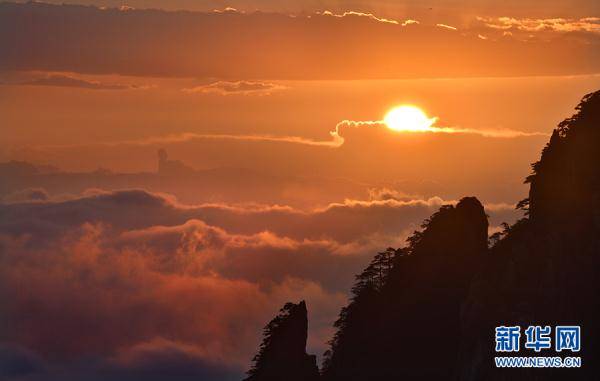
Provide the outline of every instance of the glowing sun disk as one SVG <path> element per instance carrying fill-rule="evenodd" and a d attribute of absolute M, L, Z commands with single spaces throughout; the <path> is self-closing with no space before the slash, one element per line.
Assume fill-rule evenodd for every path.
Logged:
<path fill-rule="evenodd" d="M 395 131 L 412 132 L 421 132 L 432 131 L 435 129 L 431 126 L 435 123 L 436 118 L 428 118 L 426 114 L 419 108 L 411 105 L 403 105 L 392 109 L 386 114 L 383 120 L 387 127 Z"/>

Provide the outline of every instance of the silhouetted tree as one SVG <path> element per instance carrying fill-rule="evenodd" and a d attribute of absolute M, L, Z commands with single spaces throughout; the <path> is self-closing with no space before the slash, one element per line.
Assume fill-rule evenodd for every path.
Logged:
<path fill-rule="evenodd" d="M 421 230 L 409 237 L 407 247 L 399 250 L 391 249 L 378 253 L 362 273 L 357 276 L 350 303 L 341 312 L 335 324 L 337 331 L 330 343 L 331 348 L 325 355 L 322 374 L 326 380 L 384 380 L 427 375 L 439 375 L 451 372 L 456 363 L 452 357 L 448 360 L 440 361 L 435 369 L 424 366 L 424 357 L 420 361 L 414 348 L 426 348 L 428 343 L 445 334 L 446 340 L 439 348 L 456 354 L 458 347 L 458 335 L 460 328 L 458 311 L 461 300 L 465 296 L 471 274 L 475 272 L 477 257 L 487 249 L 487 220 L 481 204 L 475 198 L 465 198 L 456 206 L 446 205 L 424 222 Z M 438 320 L 437 326 L 432 323 Z"/>
<path fill-rule="evenodd" d="M 495 326 L 505 324 L 525 327 L 532 324 L 563 325 L 580 325 L 585 328 L 586 344 L 578 354 L 587 365 L 567 375 L 556 370 L 533 372 L 526 370 L 513 370 L 511 379 L 520 380 L 536 378 L 561 380 L 565 378 L 590 380 L 598 378 L 597 358 L 600 346 L 598 283 L 600 276 L 600 140 L 600 91 L 585 96 L 577 107 L 576 114 L 560 123 L 553 132 L 538 161 L 532 164 L 532 172 L 525 182 L 530 184 L 529 197 L 517 205 L 527 212 L 526 217 L 505 228 L 500 237 L 491 248 L 485 264 L 471 285 L 471 293 L 463 305 L 461 346 L 458 377 L 467 380 L 505 380 L 507 374 L 494 367 L 489 360 L 495 355 L 489 337 Z"/>
<path fill-rule="evenodd" d="M 352 339 L 352 331 L 356 334 L 364 333 L 370 335 L 369 329 L 364 329 L 362 325 L 368 325 L 372 322 L 366 317 L 373 312 L 371 308 L 377 304 L 377 295 L 385 285 L 390 271 L 391 271 L 398 257 L 404 255 L 405 251 L 401 249 L 395 249 L 390 247 L 385 250 L 377 253 L 369 264 L 355 279 L 355 283 L 351 290 L 351 296 L 349 305 L 342 308 L 339 317 L 333 325 L 337 330 L 333 338 L 329 343 L 331 349 L 324 353 L 323 372 L 326 373 L 331 369 L 333 354 L 345 350 L 350 344 L 346 343 L 347 338 Z"/>
<path fill-rule="evenodd" d="M 586 339 L 580 354 L 585 365 L 580 369 L 569 369 L 569 375 L 555 370 L 511 370 L 510 379 L 597 379 L 598 371 L 600 304 L 598 281 L 600 272 L 600 91 L 584 96 L 574 116 L 560 123 L 526 181 L 531 184 L 528 198 L 516 205 L 526 211 L 526 216 L 512 225 L 502 224 L 503 230 L 487 239 L 488 221 L 482 205 L 475 197 L 464 197 L 456 206 L 445 205 L 424 222 L 421 229 L 409 237 L 405 248 L 396 250 L 391 248 L 376 254 L 371 262 L 356 278 L 349 304 L 342 309 L 334 325 L 337 330 L 325 355 L 321 379 L 329 381 L 420 379 L 507 380 L 506 370 L 494 368 L 494 327 L 500 325 L 581 325 Z M 281 339 L 289 336 L 280 332 L 299 331 L 303 329 L 283 329 L 297 307 L 292 304 L 283 308 L 281 313 L 265 330 L 265 340 L 249 374 L 252 380 L 290 380 L 285 375 L 302 373 L 282 371 L 294 368 L 287 359 L 305 358 L 305 341 Z M 290 347 L 298 348 L 293 356 L 288 353 Z"/>

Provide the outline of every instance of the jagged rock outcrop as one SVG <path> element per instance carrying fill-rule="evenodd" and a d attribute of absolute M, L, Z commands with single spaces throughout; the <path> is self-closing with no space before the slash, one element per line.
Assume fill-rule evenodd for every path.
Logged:
<path fill-rule="evenodd" d="M 554 132 L 539 161 L 533 164 L 533 174 L 526 179 L 531 185 L 529 198 L 521 203 L 521 207 L 528 209 L 529 216 L 506 230 L 501 239 L 491 249 L 484 266 L 471 285 L 470 294 L 463 307 L 460 365 L 459 377 L 464 380 L 553 379 L 598 379 L 598 371 L 600 304 L 598 281 L 600 275 L 600 91 L 584 96 L 574 116 L 562 122 Z M 494 354 L 493 337 L 494 327 L 500 325 L 517 325 L 524 327 L 531 325 L 582 325 L 582 350 L 575 355 L 582 357 L 583 368 L 579 369 L 548 370 L 536 369 L 531 370 L 495 369 L 493 361 Z"/>
<path fill-rule="evenodd" d="M 579 234 L 580 229 L 593 228 L 598 229 L 600 222 L 598 212 L 600 208 L 600 183 L 599 174 L 600 152 L 600 91 L 585 96 L 580 104 L 576 107 L 577 113 L 559 124 L 553 133 L 549 142 L 543 151 L 541 159 L 532 165 L 534 173 L 526 179 L 531 185 L 528 199 L 530 220 L 536 223 L 568 230 L 575 230 Z"/>
<path fill-rule="evenodd" d="M 306 303 L 302 301 L 297 304 L 287 302 L 280 312 L 264 329 L 264 338 L 258 354 L 254 357 L 254 366 L 248 373 L 247 381 L 315 381 L 319 379 L 319 373 L 316 361 L 316 356 L 307 354 L 306 349 L 308 322 Z"/>
<path fill-rule="evenodd" d="M 456 206 L 446 205 L 424 223 L 422 232 L 416 232 L 409 240 L 409 248 L 396 251 L 393 266 L 381 284 L 376 287 L 367 286 L 353 289 L 355 296 L 350 305 L 343 311 L 337 324 L 338 331 L 332 343 L 332 349 L 327 357 L 323 375 L 326 380 L 391 380 L 416 377 L 425 378 L 445 377 L 454 372 L 459 345 L 460 322 L 459 317 L 460 306 L 467 293 L 469 282 L 483 260 L 487 247 L 487 218 L 480 202 L 474 196 L 462 199 Z M 428 362 L 436 358 L 435 367 Z"/>
<path fill-rule="evenodd" d="M 528 215 L 493 238 L 492 247 L 488 248 L 487 232 L 488 224 L 482 204 L 474 197 L 463 198 L 456 206 L 444 206 L 422 225 L 423 230 L 410 236 L 407 248 L 397 249 L 390 248 L 378 254 L 357 278 L 349 305 L 343 308 L 335 325 L 337 331 L 325 356 L 321 380 L 417 380 L 524 380 L 569 379 L 598 380 L 599 368 L 597 359 L 600 352 L 600 303 L 598 281 L 600 277 L 600 108 L 600 91 L 584 96 L 574 116 L 560 123 L 526 181 L 531 184 L 529 198 L 518 204 Z M 518 325 L 524 328 L 530 325 L 580 325 L 582 330 L 581 356 L 583 365 L 580 369 L 497 369 L 494 363 L 494 328 L 501 325 Z M 281 376 L 292 357 L 296 368 L 306 357 L 304 350 L 306 338 L 294 340 L 290 348 L 284 339 L 273 345 L 267 336 L 249 380 L 295 379 Z M 269 369 L 274 378 L 256 378 L 262 368 Z M 276 348 L 281 355 L 265 355 L 263 348 Z M 306 323 L 300 318 L 295 329 L 305 333 Z M 277 321 L 286 321 L 289 314 L 285 307 Z M 304 380 L 316 379 L 311 361 L 309 375 Z"/>

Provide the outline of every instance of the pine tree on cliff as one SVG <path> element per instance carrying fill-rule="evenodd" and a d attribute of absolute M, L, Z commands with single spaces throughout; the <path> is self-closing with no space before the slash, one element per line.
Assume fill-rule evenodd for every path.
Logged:
<path fill-rule="evenodd" d="M 306 347 L 308 323 L 306 304 L 302 300 L 299 304 L 286 303 L 277 316 L 268 323 L 264 330 L 264 336 L 257 355 L 253 358 L 254 366 L 248 371 L 246 381 L 311 381 L 320 379 L 315 356 L 306 354 Z"/>
<path fill-rule="evenodd" d="M 517 325 L 524 327 L 531 325 L 580 325 L 582 330 L 582 348 L 576 355 L 581 356 L 584 366 L 564 372 L 557 370 L 513 370 L 510 377 L 515 380 L 546 379 L 598 380 L 599 369 L 597 360 L 600 353 L 600 304 L 598 280 L 600 272 L 600 90 L 585 96 L 576 108 L 576 114 L 560 123 L 554 131 L 539 160 L 532 165 L 532 173 L 525 181 L 530 184 L 529 196 L 517 206 L 527 211 L 527 217 L 510 226 L 506 226 L 500 237 L 497 236 L 483 267 L 472 283 L 470 294 L 463 306 L 461 347 L 458 378 L 466 380 L 506 380 L 507 373 L 493 367 L 494 348 L 489 338 L 496 325 Z"/>
<path fill-rule="evenodd" d="M 333 324 L 337 330 L 333 338 L 330 342 L 331 349 L 325 352 L 323 368 L 326 375 L 334 367 L 334 363 L 338 358 L 343 357 L 344 352 L 354 352 L 359 348 L 352 348 L 345 343 L 351 341 L 366 342 L 372 334 L 371 319 L 375 309 L 380 308 L 378 299 L 381 291 L 386 284 L 389 273 L 400 256 L 406 254 L 403 249 L 388 248 L 384 251 L 377 253 L 371 262 L 355 279 L 355 283 L 351 291 L 352 295 L 348 306 L 342 308 L 338 320 Z M 360 349 L 371 350 L 367 346 Z"/>
<path fill-rule="evenodd" d="M 336 325 L 337 331 L 326 354 L 322 376 L 326 380 L 462 379 L 467 380 L 598 379 L 600 288 L 600 167 L 600 91 L 586 95 L 577 108 L 577 114 L 559 124 L 527 180 L 531 185 L 529 197 L 517 205 L 528 212 L 528 216 L 493 236 L 491 249 L 487 248 L 487 218 L 480 202 L 472 197 L 463 198 L 456 206 L 445 205 L 422 225 L 422 230 L 409 237 L 407 248 L 399 250 L 389 249 L 377 256 L 357 278 L 349 305 L 342 309 Z M 583 368 L 560 370 L 512 369 L 510 374 L 493 366 L 493 327 L 500 325 L 521 325 L 581 325 Z M 315 360 L 306 361 L 306 306 L 287 304 L 265 330 L 265 339 L 248 380 L 317 380 Z M 302 317 L 294 324 L 285 324 L 298 308 Z"/>
<path fill-rule="evenodd" d="M 460 305 L 467 292 L 469 281 L 477 269 L 487 248 L 487 219 L 482 206 L 476 198 L 468 197 L 463 199 L 455 206 L 445 205 L 422 225 L 423 230 L 412 235 L 408 241 L 408 247 L 398 250 L 388 249 L 391 266 L 384 272 L 381 281 L 373 277 L 379 267 L 380 255 L 358 276 L 350 304 L 342 310 L 336 325 L 337 331 L 325 356 L 323 376 L 327 380 L 391 380 L 403 377 L 411 378 L 444 377 L 454 372 L 459 341 L 460 324 L 459 317 Z M 424 363 L 433 357 L 439 358 L 434 368 Z"/>

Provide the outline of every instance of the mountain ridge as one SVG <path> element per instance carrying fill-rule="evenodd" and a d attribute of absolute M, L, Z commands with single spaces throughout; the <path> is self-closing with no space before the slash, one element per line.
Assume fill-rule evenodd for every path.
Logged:
<path fill-rule="evenodd" d="M 377 254 L 367 268 L 357 276 L 350 303 L 342 309 L 330 350 L 326 352 L 320 379 L 329 381 L 342 380 L 445 379 L 475 380 L 538 379 L 595 379 L 598 367 L 592 360 L 598 353 L 598 288 L 600 240 L 600 149 L 600 90 L 585 96 L 576 108 L 576 114 L 560 123 L 553 133 L 538 162 L 532 164 L 532 173 L 525 181 L 530 184 L 529 197 L 517 205 L 526 212 L 526 217 L 491 237 L 488 248 L 487 217 L 480 202 L 474 197 L 464 197 L 456 206 L 446 205 L 424 222 L 422 229 L 411 236 L 406 247 L 398 249 L 390 248 Z M 494 327 L 502 325 L 582 325 L 582 369 L 498 369 L 494 367 Z M 288 379 L 289 374 L 282 368 L 270 378 L 253 377 L 252 381 Z M 254 369 L 266 366 L 257 362 Z"/>

